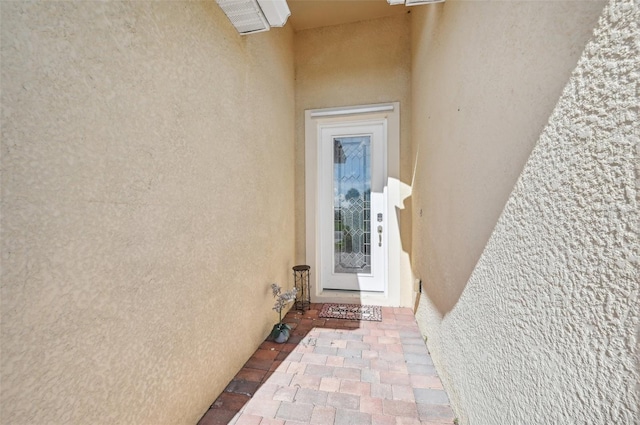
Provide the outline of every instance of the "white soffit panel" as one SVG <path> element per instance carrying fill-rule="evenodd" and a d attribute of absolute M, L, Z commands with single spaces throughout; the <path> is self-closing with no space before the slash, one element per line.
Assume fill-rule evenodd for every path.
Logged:
<path fill-rule="evenodd" d="M 258 4 L 255 0 L 215 0 L 222 9 L 231 22 L 240 34 L 248 34 L 270 30 L 269 24 Z"/>
<path fill-rule="evenodd" d="M 286 0 L 257 0 L 260 6 L 270 25 L 276 27 L 280 27 L 284 26 L 287 20 L 291 13 Z"/>

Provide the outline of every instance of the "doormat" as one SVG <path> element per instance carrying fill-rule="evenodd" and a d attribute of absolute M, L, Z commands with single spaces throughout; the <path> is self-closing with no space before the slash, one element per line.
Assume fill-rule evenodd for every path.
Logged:
<path fill-rule="evenodd" d="M 381 306 L 346 304 L 324 304 L 318 316 L 321 318 L 330 318 L 352 320 L 375 321 L 382 321 Z"/>

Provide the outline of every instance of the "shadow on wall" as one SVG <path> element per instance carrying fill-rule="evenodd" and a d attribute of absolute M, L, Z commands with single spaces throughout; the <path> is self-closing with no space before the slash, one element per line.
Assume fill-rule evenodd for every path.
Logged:
<path fill-rule="evenodd" d="M 416 10 L 412 15 L 412 106 L 414 175 L 402 215 L 412 218 L 411 235 L 402 234 L 402 247 L 411 257 L 411 265 L 414 275 L 422 280 L 423 291 L 443 317 L 454 308 L 465 289 L 509 197 L 573 70 L 591 35 L 603 7 L 603 3 L 565 2 L 447 2 L 437 6 Z"/>

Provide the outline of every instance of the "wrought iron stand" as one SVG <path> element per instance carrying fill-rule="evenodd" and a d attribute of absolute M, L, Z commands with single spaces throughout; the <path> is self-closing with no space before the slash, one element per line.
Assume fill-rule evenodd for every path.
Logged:
<path fill-rule="evenodd" d="M 295 304 L 295 308 L 300 311 L 309 310 L 311 302 L 310 299 L 310 266 L 306 265 L 297 265 L 293 267 L 294 277 L 294 285 L 297 289 Z"/>

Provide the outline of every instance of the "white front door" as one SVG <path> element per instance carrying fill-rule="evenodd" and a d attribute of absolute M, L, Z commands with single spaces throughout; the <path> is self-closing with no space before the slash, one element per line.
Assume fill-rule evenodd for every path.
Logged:
<path fill-rule="evenodd" d="M 320 282 L 322 289 L 383 292 L 386 288 L 387 248 L 387 216 L 385 183 L 387 178 L 386 155 L 387 135 L 386 120 L 361 120 L 320 125 L 319 132 L 318 209 L 319 226 L 318 249 L 320 253 Z"/>

